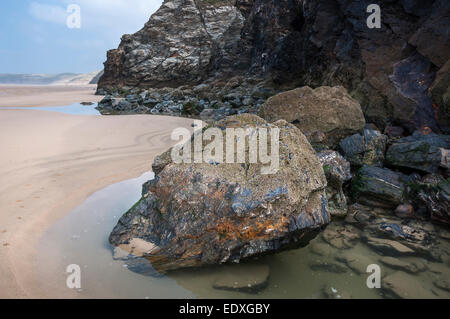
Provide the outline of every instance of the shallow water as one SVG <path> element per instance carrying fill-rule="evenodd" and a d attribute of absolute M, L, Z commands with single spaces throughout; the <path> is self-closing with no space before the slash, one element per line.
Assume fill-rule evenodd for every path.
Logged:
<path fill-rule="evenodd" d="M 97 103 L 90 105 L 83 105 L 79 103 L 72 103 L 74 104 L 63 106 L 56 106 L 34 107 L 0 107 L 0 110 L 5 109 L 9 109 L 32 110 L 38 110 L 56 112 L 67 114 L 76 115 L 101 115 L 100 112 L 96 109 Z"/>
<path fill-rule="evenodd" d="M 344 254 L 349 254 L 365 264 L 374 263 L 380 265 L 382 278 L 397 271 L 379 262 L 380 256 L 361 242 L 348 249 L 336 249 L 325 242 L 321 234 L 306 247 L 252 260 L 249 264 L 268 265 L 270 272 L 267 287 L 255 294 L 213 288 L 214 281 L 227 269 L 242 265 L 231 265 L 179 271 L 158 277 L 139 274 L 128 269 L 127 261 L 113 260 L 112 255 L 113 249 L 107 241 L 108 236 L 120 216 L 139 199 L 142 183 L 153 177 L 153 173 L 147 173 L 138 178 L 117 183 L 95 193 L 76 209 L 51 227 L 39 242 L 39 253 L 36 259 L 36 265 L 43 288 L 58 298 L 66 289 L 66 267 L 70 264 L 79 264 L 82 270 L 81 279 L 82 288 L 78 291 L 80 298 L 268 298 L 324 298 L 326 292 L 334 298 L 375 298 L 392 297 L 382 289 L 369 289 L 366 284 L 368 273 L 360 273 L 335 260 Z M 441 263 L 433 263 L 417 257 L 403 257 L 404 261 L 420 261 L 427 266 L 427 270 L 413 275 L 408 273 L 405 278 L 419 284 L 428 293 L 437 298 L 450 298 L 450 294 L 434 285 L 434 281 L 448 279 L 450 274 L 448 265 Z M 414 296 L 418 287 L 406 283 L 402 289 Z M 328 264 L 337 264 L 342 273 L 331 272 L 328 268 Z M 325 248 L 325 252 L 320 257 L 314 247 L 318 245 Z M 332 231 L 341 226 L 337 223 L 332 223 L 325 232 Z M 432 272 L 428 269 L 439 269 Z"/>

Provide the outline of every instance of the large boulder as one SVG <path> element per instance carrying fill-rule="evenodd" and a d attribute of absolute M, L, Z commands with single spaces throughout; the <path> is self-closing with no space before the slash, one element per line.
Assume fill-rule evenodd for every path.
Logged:
<path fill-rule="evenodd" d="M 269 124 L 255 115 L 244 114 L 227 118 L 215 124 L 218 134 L 225 134 L 227 128 L 258 128 L 279 129 L 279 168 L 274 174 L 262 174 L 261 170 L 266 164 L 250 163 L 247 156 L 244 163 L 225 163 L 218 161 L 209 161 L 205 163 L 175 163 L 168 151 L 156 160 L 157 176 L 148 186 L 148 191 L 135 206 L 122 216 L 109 237 L 111 244 L 127 249 L 130 243 L 137 238 L 147 242 L 150 249 L 142 253 L 159 272 L 182 268 L 229 262 L 236 262 L 251 257 L 306 245 L 313 238 L 328 224 L 330 219 L 325 192 L 326 180 L 322 167 L 312 147 L 298 128 L 282 120 Z M 245 153 L 249 152 L 249 146 L 246 142 Z"/>
<path fill-rule="evenodd" d="M 432 133 L 426 135 L 416 131 L 413 135 L 396 140 L 389 148 L 386 154 L 386 162 L 390 165 L 400 167 L 416 169 L 425 172 L 432 173 L 437 172 L 440 167 L 447 169 L 450 168 L 450 156 L 449 152 L 450 146 L 450 135 L 440 135 Z"/>
<path fill-rule="evenodd" d="M 360 104 L 347 93 L 346 89 L 340 86 L 334 87 L 323 86 L 315 89 L 306 86 L 278 94 L 268 99 L 262 106 L 259 115 L 270 122 L 283 119 L 297 126 L 308 138 L 314 142 L 321 142 L 329 146 L 334 146 L 342 139 L 363 129 L 365 121 Z M 317 136 L 323 136 L 320 140 L 316 140 Z"/>

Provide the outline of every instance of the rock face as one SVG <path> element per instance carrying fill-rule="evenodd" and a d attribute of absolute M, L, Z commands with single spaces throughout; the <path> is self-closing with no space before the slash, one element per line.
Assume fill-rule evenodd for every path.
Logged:
<path fill-rule="evenodd" d="M 450 60 L 448 60 L 446 64 L 437 72 L 436 77 L 430 89 L 431 97 L 434 107 L 438 109 L 437 114 L 438 119 L 440 124 L 445 132 L 450 132 Z"/>
<path fill-rule="evenodd" d="M 336 145 L 339 140 L 362 129 L 366 123 L 359 103 L 348 95 L 347 91 L 342 87 L 321 87 L 314 89 L 304 87 L 281 93 L 269 98 L 261 108 L 259 115 L 269 121 L 275 121 L 279 119 L 283 119 L 295 125 L 307 136 L 310 141 L 315 142 L 323 143 L 329 146 Z"/>
<path fill-rule="evenodd" d="M 119 49 L 108 51 L 108 59 L 105 65 L 105 73 L 100 82 L 100 86 L 120 85 L 153 87 L 170 86 L 174 87 L 187 83 L 198 83 L 202 81 L 213 63 L 224 64 L 235 62 L 228 60 L 240 37 L 240 31 L 243 25 L 244 18 L 238 8 L 232 5 L 227 1 L 216 0 L 212 1 L 196 0 L 172 0 L 164 2 L 158 11 L 154 13 L 143 29 L 132 35 L 123 35 Z"/>
<path fill-rule="evenodd" d="M 423 5 L 418 1 L 398 1 L 384 0 L 376 2 L 382 9 L 380 29 L 369 29 L 366 23 L 369 0 L 360 1 L 328 0 L 238 0 L 234 1 L 208 0 L 165 0 L 159 10 L 152 16 L 143 29 L 132 35 L 124 35 L 118 49 L 109 51 L 104 74 L 98 83 L 100 89 L 122 86 L 141 87 L 193 85 L 212 80 L 223 80 L 238 75 L 252 75 L 272 80 L 273 84 L 291 88 L 308 85 L 312 87 L 342 85 L 361 103 L 366 119 L 381 128 L 393 121 L 401 124 L 411 132 L 428 126 L 435 132 L 448 130 L 448 106 L 440 93 L 440 83 L 433 84 L 436 72 L 444 68 L 450 57 L 450 41 L 447 33 L 450 22 L 450 3 L 446 0 L 432 0 Z M 429 87 L 434 97 L 430 99 Z"/>
<path fill-rule="evenodd" d="M 154 162 L 156 178 L 148 186 L 148 191 L 136 205 L 123 215 L 112 232 L 109 239 L 113 245 L 125 247 L 137 238 L 146 241 L 151 248 L 143 254 L 159 272 L 163 272 L 174 269 L 229 262 L 238 262 L 243 259 L 285 249 L 304 246 L 328 224 L 330 218 L 327 209 L 327 202 L 325 193 L 326 181 L 322 166 L 304 135 L 294 126 L 284 121 L 279 121 L 269 124 L 257 116 L 245 114 L 226 118 L 215 125 L 221 135 L 226 128 L 237 127 L 279 128 L 279 170 L 274 174 L 261 174 L 260 170 L 263 165 L 256 163 L 235 164 L 214 162 L 192 164 L 184 163 L 177 164 L 171 161 L 170 151 L 165 153 Z M 245 151 L 249 152 L 248 142 Z"/>

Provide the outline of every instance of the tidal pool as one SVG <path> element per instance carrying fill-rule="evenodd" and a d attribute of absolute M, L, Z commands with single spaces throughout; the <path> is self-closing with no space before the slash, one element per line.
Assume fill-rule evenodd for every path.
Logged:
<path fill-rule="evenodd" d="M 78 115 L 101 115 L 99 111 L 96 108 L 98 103 L 94 103 L 91 105 L 84 105 L 80 103 L 74 103 L 69 105 L 63 106 L 56 106 L 34 107 L 0 107 L 0 110 L 5 109 L 10 109 L 33 110 L 38 110 L 56 112 L 67 114 Z"/>
<path fill-rule="evenodd" d="M 324 236 L 347 226 L 335 221 L 305 248 L 287 251 L 253 260 L 243 264 L 217 266 L 205 268 L 176 271 L 163 276 L 143 274 L 151 265 L 147 260 L 141 259 L 136 269 L 136 259 L 131 262 L 113 259 L 113 248 L 108 242 L 108 236 L 122 214 L 130 208 L 140 197 L 142 183 L 154 177 L 152 173 L 145 173 L 140 177 L 111 185 L 93 194 L 80 206 L 52 226 L 40 240 L 36 260 L 36 266 L 43 289 L 47 289 L 58 298 L 66 289 L 66 267 L 71 264 L 78 264 L 81 269 L 81 288 L 77 295 L 82 298 L 327 298 L 388 298 L 397 297 L 401 294 L 406 297 L 450 298 L 448 283 L 450 273 L 447 261 L 439 262 L 432 262 L 416 256 L 398 257 L 390 257 L 388 266 L 380 261 L 383 257 L 359 240 L 360 234 L 351 240 L 352 244 L 344 248 L 336 248 L 329 244 Z M 253 276 L 252 272 L 259 271 L 263 267 L 269 274 L 261 288 L 251 292 L 216 289 L 217 282 L 233 285 L 233 274 L 238 273 L 240 277 Z M 369 264 L 376 264 L 380 266 L 382 288 L 368 288 L 366 282 L 370 273 L 364 272 Z M 441 239 L 442 250 L 450 252 L 448 239 Z M 405 268 L 405 264 L 418 266 L 415 268 Z M 360 232 L 355 228 L 348 228 L 349 231 Z M 403 269 L 411 269 L 413 273 Z"/>

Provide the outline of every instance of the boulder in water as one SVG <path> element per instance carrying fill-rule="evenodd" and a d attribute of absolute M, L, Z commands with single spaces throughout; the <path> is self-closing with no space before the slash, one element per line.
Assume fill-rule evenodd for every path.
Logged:
<path fill-rule="evenodd" d="M 148 191 L 135 206 L 122 216 L 110 235 L 109 240 L 113 245 L 124 247 L 139 239 L 148 243 L 153 248 L 142 255 L 150 260 L 154 268 L 161 272 L 182 268 L 229 262 L 238 262 L 247 258 L 291 248 L 306 246 L 330 221 L 325 192 L 326 180 L 322 167 L 312 147 L 298 128 L 284 121 L 280 121 L 270 124 L 255 115 L 244 114 L 229 117 L 219 122 L 214 126 L 219 134 L 225 133 L 227 128 L 258 128 L 279 129 L 279 167 L 275 174 L 261 174 L 262 163 L 249 163 L 247 156 L 245 163 L 222 163 L 213 161 L 198 163 L 176 163 L 166 154 L 157 160 L 156 178 L 148 186 Z M 245 143 L 244 153 L 249 153 L 249 143 Z"/>

